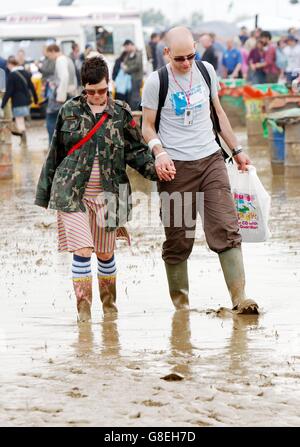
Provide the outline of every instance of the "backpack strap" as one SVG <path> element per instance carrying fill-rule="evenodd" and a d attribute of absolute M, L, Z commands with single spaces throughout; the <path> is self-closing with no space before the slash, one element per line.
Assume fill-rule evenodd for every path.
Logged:
<path fill-rule="evenodd" d="M 201 73 L 205 81 L 209 88 L 210 93 L 211 95 L 211 79 L 208 71 L 205 65 L 202 61 L 198 60 L 194 61 L 196 62 L 197 67 Z"/>
<path fill-rule="evenodd" d="M 212 101 L 211 94 L 211 80 L 209 72 L 205 66 L 202 61 L 197 60 L 196 63 L 197 67 L 201 73 L 206 83 L 209 88 L 210 96 L 210 107 L 211 119 L 213 124 L 213 128 L 215 135 L 216 141 L 220 148 L 221 148 L 224 159 L 226 160 L 229 156 L 226 151 L 222 147 L 221 142 L 218 134 L 221 132 L 221 129 L 218 116 Z M 167 96 L 169 83 L 168 72 L 167 67 L 165 66 L 158 70 L 159 80 L 160 85 L 159 90 L 159 99 L 155 125 L 156 132 L 158 132 L 160 123 L 161 113 L 163 107 Z"/>
<path fill-rule="evenodd" d="M 161 67 L 158 71 L 159 79 L 159 99 L 157 113 L 155 123 L 155 127 L 157 133 L 159 129 L 162 107 L 164 106 L 168 91 L 169 81 L 168 75 L 168 71 L 166 66 L 163 66 L 165 67 Z"/>
<path fill-rule="evenodd" d="M 217 132 L 221 131 L 219 120 L 212 101 L 211 94 L 211 79 L 208 71 L 203 62 L 198 60 L 197 62 L 196 60 L 196 64 L 204 79 L 209 88 L 210 94 L 210 104 L 212 116 L 211 115 L 214 126 L 214 130 Z"/>
<path fill-rule="evenodd" d="M 211 93 L 211 80 L 210 75 L 207 69 L 203 63 L 202 61 L 197 60 L 196 63 L 197 67 L 201 73 L 205 81 L 209 88 L 210 94 L 210 108 L 211 118 L 216 139 L 217 144 L 219 145 L 222 151 L 223 156 L 225 160 L 230 157 L 227 153 L 223 148 L 218 134 L 222 131 L 221 130 L 219 119 L 212 100 Z"/>

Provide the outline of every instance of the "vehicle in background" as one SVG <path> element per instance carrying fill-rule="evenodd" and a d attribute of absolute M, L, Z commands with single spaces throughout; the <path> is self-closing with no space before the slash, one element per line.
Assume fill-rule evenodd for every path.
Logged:
<path fill-rule="evenodd" d="M 18 12 L 0 16 L 0 55 L 5 58 L 11 55 L 15 55 L 19 49 L 24 49 L 27 62 L 37 61 L 41 58 L 44 46 L 54 42 L 61 46 L 63 54 L 70 55 L 72 42 L 78 43 L 82 52 L 88 44 L 103 54 L 111 67 L 122 51 L 122 44 L 127 39 L 134 41 L 137 47 L 143 51 L 146 66 L 147 60 L 140 13 L 135 11 L 118 11 L 106 10 L 102 8 L 86 7 L 72 5 L 67 7 L 57 7 L 50 9 L 40 9 L 28 11 L 22 13 Z"/>
<path fill-rule="evenodd" d="M 86 7 L 73 5 L 66 7 L 58 7 L 47 9 L 36 9 L 23 12 L 17 12 L 5 15 L 0 15 L 0 55 L 5 58 L 16 54 L 20 49 L 24 50 L 26 59 L 26 68 L 30 67 L 32 74 L 32 80 L 36 88 L 40 104 L 31 106 L 32 116 L 44 117 L 46 107 L 45 86 L 39 72 L 34 68 L 41 59 L 45 47 L 51 43 L 57 43 L 64 54 L 70 55 L 73 41 L 78 43 L 82 54 L 88 45 L 103 54 L 109 66 L 111 73 L 115 60 L 122 51 L 122 44 L 127 39 L 133 40 L 138 48 L 143 51 L 145 70 L 147 66 L 147 59 L 140 13 L 135 11 L 118 11 L 106 10 L 102 8 Z"/>
<path fill-rule="evenodd" d="M 35 88 L 38 98 L 38 102 L 36 105 L 33 101 L 30 108 L 30 111 L 32 118 L 45 118 L 46 114 L 47 103 L 46 90 L 46 82 L 42 78 L 42 74 L 39 72 L 38 67 L 35 63 L 30 63 L 30 71 L 32 74 L 32 82 Z"/>

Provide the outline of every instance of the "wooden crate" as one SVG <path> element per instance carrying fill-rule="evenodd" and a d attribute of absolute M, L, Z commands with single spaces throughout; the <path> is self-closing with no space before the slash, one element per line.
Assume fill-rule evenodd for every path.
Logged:
<path fill-rule="evenodd" d="M 287 163 L 292 164 L 300 164 L 300 121 L 293 124 L 286 124 L 285 129 L 285 144 L 286 152 L 285 159 Z"/>
<path fill-rule="evenodd" d="M 284 168 L 284 173 L 285 177 L 290 178 L 300 178 L 300 164 L 298 165 L 292 165 L 294 166 L 289 165 L 285 165 Z"/>
<path fill-rule="evenodd" d="M 271 113 L 282 110 L 286 110 L 291 108 L 300 107 L 300 95 L 279 95 L 281 96 L 268 97 L 264 98 L 264 102 L 265 112 L 267 113 Z"/>
<path fill-rule="evenodd" d="M 292 124 L 287 124 L 285 127 L 285 174 L 287 177 L 291 177 L 295 178 L 300 177 L 300 121 Z"/>
<path fill-rule="evenodd" d="M 275 175 L 284 175 L 285 171 L 285 169 L 284 162 L 281 162 L 272 160 L 271 162 L 272 174 Z"/>

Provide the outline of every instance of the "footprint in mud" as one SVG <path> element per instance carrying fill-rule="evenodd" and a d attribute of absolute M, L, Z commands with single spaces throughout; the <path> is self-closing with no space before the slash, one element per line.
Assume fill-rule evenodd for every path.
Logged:
<path fill-rule="evenodd" d="M 232 408 L 236 410 L 245 410 L 245 407 L 241 406 L 243 405 L 237 404 L 228 404 L 228 407 Z"/>
<path fill-rule="evenodd" d="M 210 427 L 214 425 L 206 421 L 202 420 L 197 420 L 195 421 L 188 421 L 186 422 L 191 423 L 196 426 L 201 427 Z"/>
<path fill-rule="evenodd" d="M 212 419 L 218 422 L 219 423 L 223 423 L 222 419 L 221 418 L 217 413 L 212 410 L 210 410 L 208 415 L 206 416 L 210 419 Z"/>
<path fill-rule="evenodd" d="M 172 373 L 168 375 L 160 378 L 162 379 L 160 380 L 164 380 L 170 382 L 176 382 L 183 381 L 185 377 L 180 374 L 174 373 Z"/>
<path fill-rule="evenodd" d="M 156 391 L 164 391 L 164 388 L 163 388 L 159 386 L 157 386 L 153 387 L 153 390 Z"/>
<path fill-rule="evenodd" d="M 164 404 L 160 402 L 156 402 L 152 400 L 146 400 L 141 403 L 147 407 L 162 407 L 168 404 Z"/>
<path fill-rule="evenodd" d="M 198 396 L 194 399 L 197 401 L 201 400 L 199 401 L 203 402 L 210 402 L 214 401 L 215 397 L 215 395 L 214 395 L 207 397 Z"/>
<path fill-rule="evenodd" d="M 69 421 L 66 423 L 73 426 L 76 425 L 80 426 L 85 425 L 90 425 L 90 421 L 84 420 L 71 421 L 73 420 Z"/>
<path fill-rule="evenodd" d="M 73 368 L 71 368 L 70 371 L 72 374 L 81 375 L 83 375 L 87 373 L 83 371 L 84 370 Z"/>
<path fill-rule="evenodd" d="M 138 371 L 141 370 L 141 367 L 136 364 L 138 363 L 133 363 L 135 362 L 131 363 L 126 366 L 128 368 L 126 369 L 134 370 Z"/>
<path fill-rule="evenodd" d="M 5 411 L 24 412 L 24 411 L 28 413 L 33 412 L 38 412 L 48 414 L 59 414 L 63 412 L 63 409 L 57 408 L 59 409 L 53 408 L 44 408 L 36 406 L 32 407 L 20 408 L 4 408 Z"/>
<path fill-rule="evenodd" d="M 76 388 L 71 388 L 73 389 L 65 394 L 68 396 L 74 398 L 87 398 L 88 396 L 89 395 L 85 395 L 80 392 L 79 388 L 75 387 Z"/>
<path fill-rule="evenodd" d="M 43 222 L 38 222 L 34 224 L 35 228 L 41 229 L 45 229 L 54 228 L 56 227 L 56 222 L 51 221 L 47 222 L 45 221 L 41 221 Z"/>
<path fill-rule="evenodd" d="M 129 419 L 140 419 L 142 417 L 142 413 L 140 412 L 136 412 L 138 413 L 134 413 L 130 415 L 129 414 Z"/>
<path fill-rule="evenodd" d="M 26 377 L 40 379 L 43 377 L 41 373 L 19 373 L 18 375 L 22 377 Z"/>
<path fill-rule="evenodd" d="M 58 414 L 63 412 L 63 410 L 61 409 L 50 409 L 52 408 L 47 409 L 47 408 L 34 407 L 30 409 L 30 411 L 35 412 L 40 412 L 48 414 Z"/>

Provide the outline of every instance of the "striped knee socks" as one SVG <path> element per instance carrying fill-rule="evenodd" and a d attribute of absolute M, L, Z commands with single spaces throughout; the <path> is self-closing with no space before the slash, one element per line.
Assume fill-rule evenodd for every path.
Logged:
<path fill-rule="evenodd" d="M 92 276 L 91 265 L 91 258 L 87 258 L 79 256 L 74 254 L 73 256 L 72 271 L 72 275 L 73 281 L 77 282 L 82 281 L 91 280 Z"/>
<path fill-rule="evenodd" d="M 116 275 L 116 266 L 114 254 L 111 259 L 107 261 L 103 261 L 98 258 L 98 278 L 102 279 L 107 278 L 115 277 Z"/>

